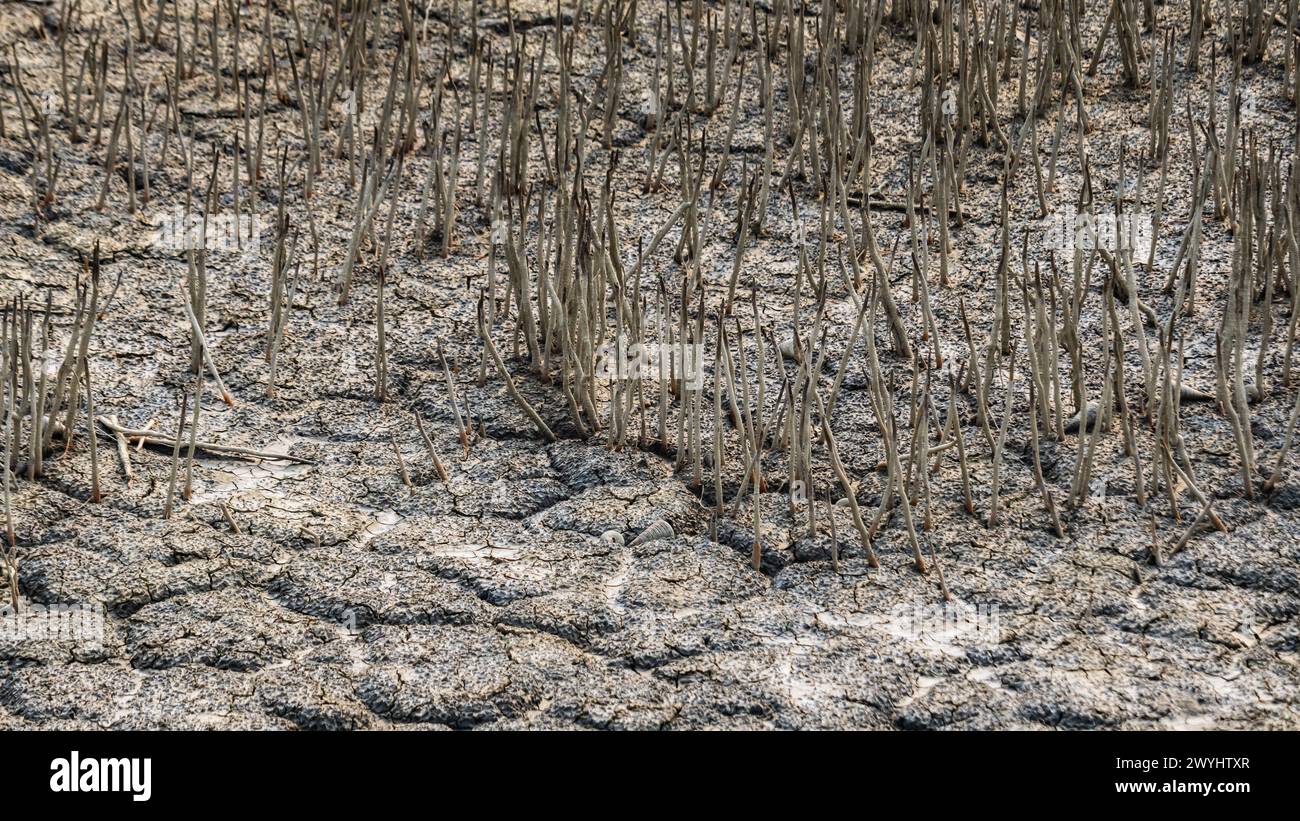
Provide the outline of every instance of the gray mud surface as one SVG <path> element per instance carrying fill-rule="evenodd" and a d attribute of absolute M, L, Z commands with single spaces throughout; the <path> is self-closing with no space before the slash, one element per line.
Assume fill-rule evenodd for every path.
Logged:
<path fill-rule="evenodd" d="M 339 305 L 334 281 L 351 233 L 356 196 L 333 129 L 322 135 L 324 170 L 310 201 L 293 175 L 288 212 L 306 240 L 309 209 L 319 230 L 319 269 L 306 252 L 271 399 L 265 351 L 275 174 L 258 183 L 266 230 L 257 249 L 210 254 L 207 330 L 234 407 L 225 407 L 210 383 L 203 397 L 199 439 L 302 456 L 309 465 L 199 455 L 191 498 L 163 520 L 171 452 L 131 444 L 129 485 L 110 433 L 98 433 L 104 502 L 91 504 L 89 440 L 82 429 L 47 462 L 43 478 L 11 480 L 22 598 L 30 605 L 93 603 L 104 608 L 102 643 L 0 634 L 0 729 L 325 729 L 1300 728 L 1300 475 L 1293 450 L 1283 483 L 1270 497 L 1245 500 L 1228 425 L 1211 402 L 1183 407 L 1184 436 L 1228 532 L 1203 531 L 1159 567 L 1150 562 L 1151 541 L 1175 542 L 1200 509 L 1184 494 L 1177 522 L 1163 497 L 1138 506 L 1118 427 L 1101 437 L 1090 501 L 1063 514 L 1066 537 L 1052 535 L 1034 484 L 1023 408 L 1012 409 L 998 527 L 965 513 L 954 461 L 937 470 L 926 550 L 934 549 L 954 601 L 944 609 L 935 573 L 917 574 L 900 517 L 889 518 L 874 542 L 881 567 L 869 569 L 845 507 L 834 505 L 841 563 L 832 570 L 828 527 L 814 535 L 778 485 L 762 496 L 762 570 L 749 567 L 753 532 L 749 502 L 714 524 L 711 505 L 652 443 L 619 451 L 576 437 L 559 390 L 538 380 L 509 352 L 514 320 L 499 322 L 497 340 L 520 388 L 561 439 L 544 443 L 491 368 L 481 385 L 475 314 L 490 252 L 489 216 L 473 202 L 476 140 L 499 136 L 498 108 L 486 134 L 468 127 L 462 148 L 459 230 L 451 258 L 413 254 L 409 238 L 429 160 L 418 144 L 403 179 L 386 292 L 391 400 L 374 401 L 376 249 L 364 250 L 348 304 Z M 96 412 L 171 435 L 189 372 L 190 332 L 180 303 L 185 257 L 156 245 L 153 219 L 185 205 L 184 172 L 151 133 L 151 200 L 131 216 L 121 176 L 98 212 L 104 147 L 54 134 L 63 172 L 53 211 L 37 220 L 12 81 L 6 81 L 0 159 L 0 297 L 53 295 L 56 330 L 66 335 L 82 258 L 100 241 L 106 282 L 118 284 L 90 345 Z M 976 145 L 967 170 L 966 221 L 954 229 L 952 287 L 930 286 L 948 357 L 966 356 L 956 305 L 963 299 L 978 341 L 990 326 L 998 252 L 999 157 Z M 628 258 L 677 206 L 676 161 L 668 163 L 666 191 L 642 190 L 648 134 L 638 113 L 654 58 L 654 9 L 642 4 L 637 48 L 624 45 L 626 103 L 615 124 L 617 212 Z M 884 198 L 900 196 L 916 141 L 915 42 L 904 28 L 883 32 L 875 72 L 875 179 Z M 773 196 L 764 233 L 745 254 L 737 317 L 751 351 L 755 325 L 788 331 L 798 241 L 787 196 Z M 1096 173 L 1112 188 L 1119 145 L 1145 146 L 1147 93 L 1123 88 L 1112 44 L 1087 84 Z M 870 410 L 860 356 L 853 356 L 832 426 L 864 509 L 880 504 L 880 430 Z M 1207 219 L 1199 313 L 1185 321 L 1188 381 L 1213 390 L 1213 346 L 1232 238 Z M 1182 122 L 1172 128 L 1168 191 L 1155 271 L 1140 271 L 1143 297 L 1163 318 L 1171 300 L 1159 287 L 1187 220 L 1192 157 Z M 17 43 L 27 89 L 56 90 L 59 52 L 42 25 L 43 5 L 0 5 L 0 41 Z M 243 128 L 230 91 L 213 100 L 210 74 L 199 70 L 177 99 L 206 163 Z M 1243 71 L 1255 125 L 1291 156 L 1296 125 L 1278 57 Z M 754 76 L 747 78 L 716 226 L 734 221 L 740 165 L 763 160 L 763 106 Z M 557 89 L 548 3 L 511 4 L 543 69 L 539 113 L 547 129 Z M 1276 376 L 1253 421 L 1260 465 L 1273 466 L 1295 397 Z M 604 59 L 599 27 L 579 25 L 573 72 L 589 100 Z M 706 239 L 707 305 L 724 296 L 734 247 L 722 226 Z M 303 135 L 292 96 L 267 112 L 267 145 L 301 155 Z M 985 513 L 992 460 L 963 396 L 977 509 Z M 462 449 L 436 351 L 443 346 L 477 435 Z M 1069 487 L 1079 437 L 1042 444 L 1048 483 Z M 880 327 L 877 338 L 901 408 L 910 407 L 910 371 Z M 1010 190 L 1015 225 L 1037 218 L 1030 162 Z M 1075 151 L 1061 150 L 1054 203 L 1070 203 L 1082 182 Z M 824 386 L 831 384 L 853 320 L 833 310 Z M 447 3 L 435 1 L 424 63 L 432 67 L 445 51 Z M 600 189 L 610 157 L 593 123 L 585 164 L 593 192 Z M 165 42 L 136 52 L 141 77 L 169 74 L 173 56 Z M 915 340 L 923 323 L 901 263 L 894 291 Z M 1177 110 L 1208 105 L 1204 81 L 1180 73 Z M 675 282 L 675 228 L 646 269 Z M 882 210 L 873 215 L 882 253 L 891 247 L 904 215 Z M 450 476 L 438 479 L 411 415 L 424 418 Z M 815 236 L 819 206 L 810 184 L 796 180 L 805 230 Z M 78 43 L 96 19 L 116 24 L 107 4 L 86 2 Z M 1185 43 L 1186 11 L 1172 2 L 1157 8 Z M 395 10 L 385 9 L 375 54 L 391 53 Z M 991 615 L 976 626 L 939 624 L 936 612 Z M 740 442 L 731 438 L 727 501 L 736 493 Z M 819 454 L 819 496 L 843 496 Z M 368 93 L 382 96 L 391 61 L 377 60 Z M 674 535 L 634 545 L 637 535 L 663 520 Z M 730 98 L 705 126 L 719 144 Z M 1044 154 L 1055 127 L 1054 110 L 1037 123 Z M 271 24 L 288 36 L 293 22 L 279 3 Z M 1093 43 L 1107 4 L 1089 4 Z M 483 20 L 482 35 L 502 41 L 500 20 Z M 1066 147 L 1074 144 L 1073 100 L 1066 105 Z M 1285 332 L 1289 306 L 1278 300 L 1274 328 Z M 1004 120 L 1013 123 L 1015 65 Z M 849 300 L 838 276 L 832 306 Z M 746 24 L 741 52 L 755 62 Z M 218 190 L 230 190 L 228 156 Z M 789 153 L 778 132 L 778 169 Z M 251 66 L 257 39 L 243 43 Z M 785 95 L 784 63 L 774 93 Z"/>

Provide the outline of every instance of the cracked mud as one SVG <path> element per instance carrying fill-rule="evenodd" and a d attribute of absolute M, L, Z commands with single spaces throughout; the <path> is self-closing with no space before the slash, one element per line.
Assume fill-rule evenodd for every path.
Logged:
<path fill-rule="evenodd" d="M 1102 436 L 1094 474 L 1100 492 L 1064 517 L 1065 537 L 1053 536 L 1036 491 L 1022 413 L 1012 422 L 1002 474 L 1001 522 L 993 529 L 965 514 L 954 462 L 934 473 L 933 529 L 926 532 L 954 601 L 945 611 L 935 576 L 917 574 L 900 517 L 889 518 L 874 541 L 881 567 L 869 569 L 846 507 L 833 504 L 840 566 L 833 571 L 827 522 L 813 535 L 780 486 L 762 494 L 761 570 L 751 569 L 752 508 L 715 520 L 707 498 L 654 447 L 613 450 L 572 430 L 563 396 L 509 355 L 510 320 L 496 337 L 519 388 L 560 437 L 543 443 L 491 368 L 481 385 L 474 317 L 488 259 L 490 214 L 472 202 L 477 127 L 462 146 L 460 229 L 449 260 L 408 250 L 428 159 L 417 146 L 401 189 L 386 296 L 390 402 L 374 401 L 375 250 L 359 264 L 351 300 L 340 306 L 332 283 L 347 251 L 356 196 L 332 132 L 321 135 L 327 160 L 310 201 L 292 176 L 289 213 L 305 235 L 309 208 L 320 232 L 318 273 L 308 253 L 290 309 L 273 399 L 265 396 L 270 233 L 256 252 L 210 255 L 207 322 L 215 360 L 236 402 L 228 409 L 209 385 L 202 402 L 200 439 L 302 457 L 305 464 L 199 455 L 191 498 L 164 520 L 170 450 L 131 444 L 129 484 L 108 431 L 98 432 L 104 502 L 90 504 L 90 458 L 84 430 L 47 462 L 39 480 L 12 479 L 22 598 L 31 605 L 94 603 L 105 613 L 101 643 L 0 633 L 0 727 L 7 729 L 227 729 L 1162 728 L 1300 728 L 1300 475 L 1293 452 L 1285 482 L 1268 498 L 1244 499 L 1227 424 L 1209 402 L 1183 408 L 1186 439 L 1228 532 L 1203 531 L 1159 567 L 1148 561 L 1154 521 L 1161 542 L 1176 538 L 1199 512 L 1186 497 L 1177 522 L 1166 507 L 1139 507 L 1118 432 Z M 61 139 L 62 178 L 53 214 L 34 219 L 29 158 L 7 93 L 7 136 L 0 140 L 0 295 L 53 296 L 55 334 L 68 335 L 80 261 L 100 241 L 106 283 L 118 283 L 90 344 L 96 411 L 135 429 L 175 430 L 177 395 L 189 385 L 190 331 L 177 294 L 186 260 L 153 244 L 152 218 L 185 202 L 185 174 L 150 133 L 152 200 L 131 216 L 118 178 L 105 211 L 93 210 L 102 183 L 103 147 Z M 995 300 L 999 157 L 973 148 L 964 224 L 954 228 L 953 287 L 933 296 L 949 357 L 965 357 L 956 306 L 960 297 L 982 336 Z M 626 47 L 627 107 L 616 120 L 618 209 L 629 248 L 655 232 L 677 204 L 675 179 L 664 192 L 642 192 L 643 154 L 650 140 L 635 109 L 654 61 L 654 13 L 643 8 L 638 47 Z M 882 191 L 902 190 L 914 141 L 913 43 L 907 32 L 888 30 L 876 58 L 877 173 Z M 783 194 L 745 260 L 741 328 L 747 346 L 760 326 L 788 327 L 799 241 Z M 851 360 L 832 427 L 863 507 L 880 504 L 883 449 L 859 356 Z M 1145 140 L 1146 96 L 1121 88 L 1113 48 L 1088 83 L 1097 167 L 1109 174 L 1122 139 Z M 226 149 L 243 122 L 200 71 L 176 98 L 202 158 Z M 42 31 L 41 5 L 0 5 L 4 43 L 18 39 L 27 88 L 56 89 L 59 51 Z M 512 3 L 542 73 L 539 112 L 548 130 L 558 91 L 553 48 L 541 49 L 556 14 L 546 3 Z M 1160 260 L 1174 255 L 1186 216 L 1192 153 L 1181 127 L 1172 139 L 1166 225 L 1158 238 Z M 1243 74 L 1265 105 L 1254 115 L 1294 150 L 1295 115 L 1268 65 Z M 1295 398 L 1280 387 L 1253 410 L 1261 463 L 1274 460 Z M 763 104 L 752 76 L 745 86 L 732 151 L 752 165 L 763 157 Z M 1211 386 L 1215 310 L 1186 319 L 1188 381 Z M 1222 301 L 1232 240 L 1218 224 L 1206 224 L 1202 302 Z M 572 73 L 589 97 L 603 62 L 599 27 L 579 27 Z M 299 114 L 292 98 L 267 112 L 268 144 L 303 151 Z M 1078 437 L 1041 444 L 1047 482 L 1069 485 Z M 462 449 L 437 353 L 443 346 L 476 435 Z M 992 465 L 971 416 L 968 429 L 977 506 L 985 510 Z M 854 323 L 843 315 L 828 324 L 825 384 L 831 384 Z M 710 299 L 726 292 L 731 240 L 721 232 L 711 243 Z M 902 407 L 910 407 L 911 370 L 878 339 Z M 135 56 L 141 76 L 164 76 L 174 58 L 166 47 L 144 47 Z M 425 63 L 441 61 L 447 11 L 435 5 Z M 919 338 L 924 322 L 904 280 L 894 286 L 909 330 Z M 601 182 L 611 159 L 592 128 L 587 176 Z M 652 262 L 653 276 L 675 277 L 676 228 Z M 1060 156 L 1059 190 L 1077 192 L 1083 174 L 1071 152 Z M 479 20 L 480 31 L 500 45 L 510 35 L 503 8 Z M 721 189 L 720 213 L 731 219 L 741 184 L 738 161 Z M 427 424 L 449 475 L 439 479 L 411 415 Z M 86 2 L 78 43 L 96 21 L 117 20 L 106 3 Z M 1030 183 L 1011 189 L 1013 216 L 1038 213 Z M 396 10 L 386 7 L 375 54 L 392 55 Z M 881 210 L 872 217 L 887 249 L 904 215 Z M 817 194 L 798 188 L 805 230 L 816 233 Z M 726 500 L 738 492 L 741 444 L 731 440 Z M 819 495 L 843 496 L 818 449 Z M 1158 275 L 1143 296 L 1163 318 L 1170 308 Z M 977 626 L 934 623 L 948 611 L 992 616 Z M 383 94 L 392 59 L 374 65 L 371 94 Z M 278 191 L 269 173 L 258 195 L 272 214 Z M 271 24 L 291 38 L 292 20 L 278 3 Z M 1040 146 L 1050 146 L 1054 117 L 1038 122 Z M 634 543 L 661 521 L 672 535 Z M 1106 15 L 1093 14 L 1087 26 L 1094 42 Z M 252 67 L 257 38 L 242 45 Z M 1202 107 L 1204 88 L 1185 91 Z"/>

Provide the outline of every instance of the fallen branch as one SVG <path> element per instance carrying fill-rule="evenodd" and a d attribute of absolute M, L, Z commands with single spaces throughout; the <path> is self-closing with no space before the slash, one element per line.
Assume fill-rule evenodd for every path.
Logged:
<path fill-rule="evenodd" d="M 275 460 L 301 464 L 316 464 L 313 460 L 282 453 L 255 450 L 209 442 L 194 441 L 194 449 L 215 455 L 237 457 L 258 460 Z M 174 449 L 176 442 L 175 438 L 160 435 L 148 430 L 127 428 L 117 423 L 114 417 L 96 416 L 97 422 L 109 432 L 146 445 Z"/>

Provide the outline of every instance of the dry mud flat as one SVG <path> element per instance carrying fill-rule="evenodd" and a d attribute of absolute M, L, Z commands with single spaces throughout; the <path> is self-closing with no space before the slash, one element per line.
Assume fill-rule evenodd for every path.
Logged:
<path fill-rule="evenodd" d="M 359 264 L 350 301 L 340 306 L 333 280 L 347 253 L 357 198 L 333 128 L 323 133 L 324 168 L 311 199 L 303 198 L 300 166 L 286 195 L 292 222 L 319 235 L 290 308 L 273 398 L 265 352 L 276 185 L 271 173 L 258 184 L 266 229 L 254 247 L 208 255 L 207 333 L 234 407 L 208 387 L 202 406 L 199 439 L 298 456 L 304 463 L 199 457 L 192 498 L 163 519 L 171 462 L 169 450 L 131 447 L 129 484 L 108 430 L 98 431 L 104 502 L 90 503 L 90 447 L 84 432 L 46 461 L 42 478 L 10 480 L 25 605 L 93 604 L 104 613 L 98 641 L 5 630 L 0 637 L 0 726 L 7 728 L 1294 728 L 1300 725 L 1300 487 L 1294 454 L 1284 483 L 1268 498 L 1244 499 L 1229 427 L 1210 402 L 1183 408 L 1184 435 L 1227 532 L 1203 531 L 1158 567 L 1150 562 L 1153 523 L 1162 544 L 1176 540 L 1199 510 L 1185 497 L 1179 522 L 1158 499 L 1140 508 L 1117 429 L 1100 438 L 1093 495 L 1053 535 L 1035 487 L 1023 408 L 1011 409 L 998 526 L 965 514 L 955 463 L 936 472 L 927 547 L 938 557 L 952 601 L 944 605 L 935 573 L 917 574 L 902 522 L 892 516 L 873 542 L 881 567 L 870 569 L 845 506 L 833 505 L 840 556 L 832 568 L 829 531 L 812 535 L 777 487 L 762 495 L 761 569 L 751 569 L 752 507 L 715 521 L 684 473 L 652 448 L 615 451 L 576 437 L 562 395 L 510 357 L 515 383 L 560 438 L 545 443 L 493 372 L 479 385 L 476 313 L 490 246 L 490 215 L 473 203 L 476 140 L 500 136 L 500 106 L 491 106 L 488 129 L 467 128 L 462 149 L 459 232 L 450 258 L 412 253 L 412 228 L 429 162 L 421 142 L 400 185 L 385 298 L 390 401 L 375 402 L 376 248 Z M 61 65 L 47 6 L 0 5 L 0 36 L 20 46 L 7 67 L 0 179 L 3 295 L 53 300 L 56 349 L 69 334 L 79 262 L 99 240 L 113 292 L 89 347 L 96 411 L 132 428 L 174 429 L 178 394 L 189 385 L 190 332 L 176 289 L 187 273 L 184 255 L 159 246 L 154 218 L 186 206 L 184 172 L 149 132 L 151 202 L 128 213 L 124 174 L 113 178 L 106 209 L 94 210 L 103 183 L 104 145 L 69 141 L 61 116 L 53 116 L 61 173 L 56 202 L 37 220 L 32 209 L 35 161 L 19 126 L 15 70 L 29 93 L 57 91 Z M 988 333 L 998 261 L 1000 157 L 982 146 L 971 149 L 963 225 L 954 228 L 952 287 L 932 288 L 947 357 L 961 361 L 960 298 L 980 340 Z M 667 190 L 645 193 L 641 184 L 649 141 L 638 109 L 653 69 L 655 8 L 638 8 L 637 45 L 622 44 L 626 88 L 612 134 L 622 157 L 611 178 L 628 254 L 677 208 L 676 162 L 667 163 Z M 889 24 L 880 36 L 874 80 L 877 185 L 885 198 L 899 197 L 916 144 L 916 53 L 909 29 Z M 739 324 L 746 346 L 760 327 L 788 328 L 800 241 L 787 196 L 772 196 L 767 225 L 745 256 Z M 1124 89 L 1113 41 L 1086 85 L 1095 173 L 1113 188 L 1120 144 L 1145 144 L 1148 92 Z M 880 505 L 882 441 L 856 355 L 834 415 L 835 438 L 864 508 Z M 1181 125 L 1171 135 L 1168 187 L 1155 271 L 1143 271 L 1140 292 L 1163 319 L 1173 301 L 1159 289 L 1186 223 L 1193 154 Z M 203 70 L 180 87 L 176 103 L 203 159 L 228 148 L 243 126 L 230 89 L 217 99 Z M 1291 157 L 1295 123 L 1279 56 L 1243 70 L 1254 125 Z M 558 77 L 553 48 L 540 48 L 556 17 L 546 4 L 511 4 L 540 68 L 539 121 L 552 130 Z M 1295 397 L 1273 375 L 1274 392 L 1252 408 L 1260 465 L 1274 463 Z M 600 28 L 566 7 L 561 21 L 576 26 L 573 81 L 589 101 L 605 60 Z M 1187 379 L 1212 390 L 1217 307 L 1185 319 Z M 396 48 L 397 10 L 386 6 L 377 17 L 365 120 L 377 119 Z M 764 108 L 756 78 L 745 82 L 731 149 L 753 166 L 764 157 Z M 1205 224 L 1201 304 L 1222 304 L 1233 241 L 1217 222 Z M 305 143 L 293 94 L 267 109 L 266 143 L 300 157 Z M 1063 495 L 1074 470 L 1077 436 L 1041 445 L 1046 480 Z M 964 396 L 976 506 L 985 513 L 992 466 Z M 709 237 L 708 304 L 716 307 L 732 267 L 731 234 Z M 1224 67 L 1215 86 L 1179 72 L 1176 110 L 1223 104 Z M 461 448 L 437 351 L 443 347 L 476 435 Z M 1026 226 L 1038 215 L 1029 163 L 1009 196 L 1012 223 Z M 447 4 L 435 3 L 421 61 L 433 68 L 447 50 Z M 823 385 L 831 384 L 853 323 L 832 309 Z M 901 408 L 911 407 L 909 362 L 891 355 L 883 326 L 877 338 Z M 137 73 L 163 80 L 175 59 L 164 44 L 136 44 Z M 1077 156 L 1062 149 L 1054 202 L 1068 205 L 1083 184 Z M 69 53 L 79 54 L 96 22 L 112 27 L 119 18 L 101 3 L 86 2 Z M 585 164 L 593 192 L 605 180 L 610 158 L 594 123 Z M 914 340 L 925 327 L 905 271 L 894 288 Z M 734 162 L 719 194 L 720 225 L 734 219 L 742 169 Z M 804 233 L 817 234 L 818 197 L 804 180 L 795 186 Z M 677 278 L 675 228 L 649 265 L 656 277 Z M 502 10 L 484 11 L 478 31 L 501 49 L 510 33 Z M 460 4 L 451 75 L 465 83 L 466 5 Z M 902 214 L 878 210 L 873 224 L 886 250 L 902 227 Z M 425 419 L 449 475 L 438 476 L 411 415 Z M 726 499 L 738 493 L 743 451 L 731 440 Z M 1187 12 L 1171 3 L 1158 12 L 1185 45 Z M 122 33 L 113 36 L 108 87 L 122 83 Z M 818 451 L 818 494 L 843 497 Z M 1056 122 L 1051 112 L 1037 124 L 1045 163 Z M 1096 43 L 1105 8 L 1089 10 L 1085 40 Z M 276 7 L 272 30 L 292 39 L 294 20 Z M 234 203 L 228 163 L 217 183 L 227 209 Z M 716 143 L 730 101 L 706 124 Z M 1065 107 L 1066 147 L 1073 143 L 1073 99 Z M 248 35 L 240 48 L 252 66 L 259 40 Z M 785 51 L 773 93 L 786 99 Z M 496 344 L 507 353 L 512 320 L 502 322 Z M 1201 45 L 1227 47 L 1222 24 Z M 1016 66 L 1012 67 L 1005 122 L 1012 120 Z M 534 173 L 546 166 L 542 146 L 532 141 Z M 1290 306 L 1278 300 L 1276 326 L 1286 328 Z M 741 38 L 751 68 L 758 51 Z M 722 145 L 707 147 L 710 170 Z"/>

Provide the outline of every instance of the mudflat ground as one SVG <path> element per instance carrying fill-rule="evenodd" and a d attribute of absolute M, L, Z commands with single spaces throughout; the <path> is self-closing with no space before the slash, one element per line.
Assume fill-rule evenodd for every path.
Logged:
<path fill-rule="evenodd" d="M 1176 543 L 1202 508 L 1189 494 L 1138 499 L 1118 424 L 1099 435 L 1088 501 L 1060 511 L 1065 536 L 1054 535 L 1035 482 L 1023 379 L 1008 393 L 1004 367 L 989 398 L 995 429 L 1008 417 L 997 525 L 986 526 L 994 463 L 970 395 L 958 396 L 977 515 L 967 514 L 956 459 L 939 459 L 920 535 L 931 570 L 917 573 L 902 516 L 888 516 L 872 541 L 880 567 L 870 567 L 821 443 L 814 455 L 820 526 L 810 533 L 804 503 L 791 506 L 780 452 L 767 457 L 759 569 L 752 568 L 753 498 L 733 506 L 746 451 L 729 434 L 724 516 L 714 517 L 710 462 L 702 491 L 657 443 L 651 406 L 648 439 L 610 449 L 603 433 L 580 438 L 558 385 L 540 381 L 512 351 L 513 317 L 500 317 L 494 334 L 517 387 L 559 437 L 544 442 L 489 362 L 483 381 L 476 315 L 492 251 L 491 214 L 475 201 L 479 140 L 493 165 L 504 123 L 498 75 L 485 129 L 464 111 L 452 254 L 415 253 L 413 236 L 430 160 L 424 134 L 407 157 L 396 195 L 385 290 L 388 401 L 375 400 L 378 247 L 363 248 L 346 305 L 336 290 L 354 227 L 359 190 L 342 155 L 344 90 L 332 99 L 313 196 L 303 196 L 303 116 L 293 87 L 268 94 L 257 242 L 207 253 L 206 334 L 233 406 L 207 380 L 197 440 L 294 455 L 305 462 L 195 454 L 191 494 L 165 519 L 172 451 L 129 442 L 130 482 L 110 429 L 97 430 L 102 502 L 91 503 L 91 446 L 84 424 L 55 446 L 35 481 L 16 465 L 10 483 L 21 601 L 28 607 L 89 603 L 103 609 L 102 639 L 0 634 L 0 728 L 52 728 L 1295 728 L 1300 726 L 1300 471 L 1293 451 L 1274 492 L 1246 499 L 1230 427 L 1214 402 L 1185 402 L 1180 425 L 1198 476 L 1227 530 L 1202 529 L 1157 565 L 1150 549 Z M 76 282 L 97 241 L 102 258 L 100 313 L 89 349 L 95 415 L 172 435 L 181 393 L 192 387 L 190 326 L 182 307 L 187 256 L 159 241 L 158 222 L 203 200 L 214 153 L 221 157 L 215 194 L 226 213 L 236 206 L 231 158 L 248 150 L 224 28 L 224 92 L 217 96 L 202 36 L 197 71 L 173 90 L 185 137 L 198 159 L 191 197 L 175 133 L 164 141 L 166 82 L 176 64 L 170 16 L 156 45 L 138 36 L 131 50 L 140 91 L 133 137 L 147 157 L 148 199 L 129 209 L 125 160 L 119 158 L 101 211 L 106 146 L 123 81 L 124 17 L 106 2 L 83 1 L 74 30 L 58 32 L 58 5 L 0 4 L 5 132 L 0 139 L 0 296 L 53 306 L 50 369 L 56 369 L 71 332 Z M 1114 39 L 1106 39 L 1096 72 L 1082 79 L 1092 131 L 1079 136 L 1073 95 L 1035 121 L 1041 162 L 1056 164 L 1052 208 L 1072 206 L 1084 184 L 1077 143 L 1086 139 L 1092 184 L 1104 204 L 1123 186 L 1119 156 L 1145 177 L 1129 208 L 1154 211 L 1160 166 L 1145 161 L 1150 87 L 1127 88 Z M 668 161 L 662 189 L 643 185 L 652 141 L 642 110 L 654 76 L 656 4 L 639 4 L 634 36 L 619 41 L 624 86 L 607 148 L 595 116 L 581 164 L 593 198 L 609 183 L 627 267 L 681 202 L 677 159 Z M 1199 71 L 1184 68 L 1188 18 L 1184 2 L 1155 8 L 1179 47 L 1164 204 L 1153 267 L 1137 266 L 1138 294 L 1162 321 L 1175 306 L 1162 287 L 1191 214 L 1194 153 L 1187 121 L 1224 120 L 1232 66 L 1208 67 L 1212 47 L 1227 52 L 1228 3 L 1205 35 Z M 1002 152 L 971 146 L 946 288 L 928 273 L 939 348 L 952 367 L 968 359 L 959 302 L 981 354 L 996 311 Z M 703 310 L 715 311 L 728 291 L 742 173 L 762 167 L 767 129 L 747 4 L 703 4 L 717 16 L 744 11 L 738 52 L 746 64 L 733 138 L 725 143 L 738 62 L 717 112 L 692 116 L 710 175 L 726 147 L 734 157 L 716 193 L 717 215 L 702 242 Z M 822 194 L 800 174 L 769 198 L 763 230 L 744 251 L 735 309 L 737 341 L 759 363 L 756 330 L 790 335 L 800 251 L 816 255 Z M 913 29 L 884 20 L 872 73 L 873 197 L 903 202 L 911 158 L 923 150 L 917 126 L 923 79 Z M 887 472 L 859 337 L 830 423 L 856 498 L 869 515 L 880 503 Z M 1181 320 L 1186 383 L 1214 393 L 1215 332 L 1221 319 L 1234 238 L 1206 212 L 1197 313 Z M 423 66 L 431 77 L 450 53 L 448 85 L 465 94 L 473 33 L 505 54 L 510 36 L 505 7 L 483 7 L 475 30 L 468 2 L 415 9 Z M 1242 68 L 1243 125 L 1290 162 L 1296 126 L 1280 26 L 1268 59 Z M 511 14 L 540 70 L 530 173 L 544 184 L 560 85 L 550 4 L 513 2 Z M 60 36 L 74 72 L 97 24 L 108 47 L 108 124 L 72 142 L 61 97 Z M 1269 389 L 1251 410 L 1258 464 L 1272 472 L 1296 397 L 1280 378 L 1291 297 L 1277 294 L 1271 340 L 1263 340 Z M 280 154 L 287 156 L 286 213 L 299 234 L 297 271 L 271 396 L 266 354 Z M 892 288 L 913 343 L 930 357 L 902 212 L 879 208 L 870 217 L 882 255 L 899 243 Z M 246 6 L 240 83 L 270 84 L 257 59 L 264 18 L 275 34 L 279 81 L 287 86 L 295 22 L 286 4 Z M 61 167 L 55 200 L 39 216 L 33 207 L 42 167 L 22 129 L 16 76 L 29 95 L 50 95 L 53 150 Z M 571 85 L 594 108 L 607 51 L 599 16 L 562 2 L 560 18 L 574 36 Z M 399 7 L 383 3 L 370 33 L 365 131 L 377 124 L 397 51 Z M 828 276 L 824 390 L 834 382 L 857 316 L 845 277 Z M 1082 438 L 1042 436 L 1039 458 L 1059 504 L 1068 494 Z M 1040 218 L 1032 161 L 1022 161 L 1007 191 L 1014 247 Z M 907 443 L 914 376 L 880 321 L 875 333 Z M 774 74 L 775 171 L 786 171 L 789 74 L 785 31 Z M 656 281 L 679 282 L 676 226 L 645 264 L 644 296 L 653 307 Z M 998 104 L 1003 130 L 1018 134 L 1016 59 Z M 1086 4 L 1084 60 L 1091 60 L 1109 4 Z M 439 349 L 474 435 L 460 442 Z M 1097 339 L 1103 316 L 1096 287 L 1080 326 Z M 1087 351 L 1093 398 L 1101 394 L 1102 344 Z M 423 418 L 448 475 L 439 477 L 413 417 Z M 769 388 L 796 369 L 767 350 Z M 948 408 L 948 383 L 935 372 L 934 405 Z M 1128 345 L 1128 378 L 1135 391 L 1142 367 Z M 1155 450 L 1146 424 L 1137 431 L 1139 454 Z M 660 521 L 672 535 L 632 544 Z M 805 286 L 801 307 L 808 326 L 817 301 Z M 1146 31 L 1144 65 L 1156 58 L 1158 38 Z M 1060 156 L 1050 155 L 1058 116 L 1064 117 Z M 842 93 L 852 96 L 850 59 L 844 58 Z M 309 31 L 317 8 L 298 6 Z M 193 49 L 186 4 L 182 40 Z"/>

